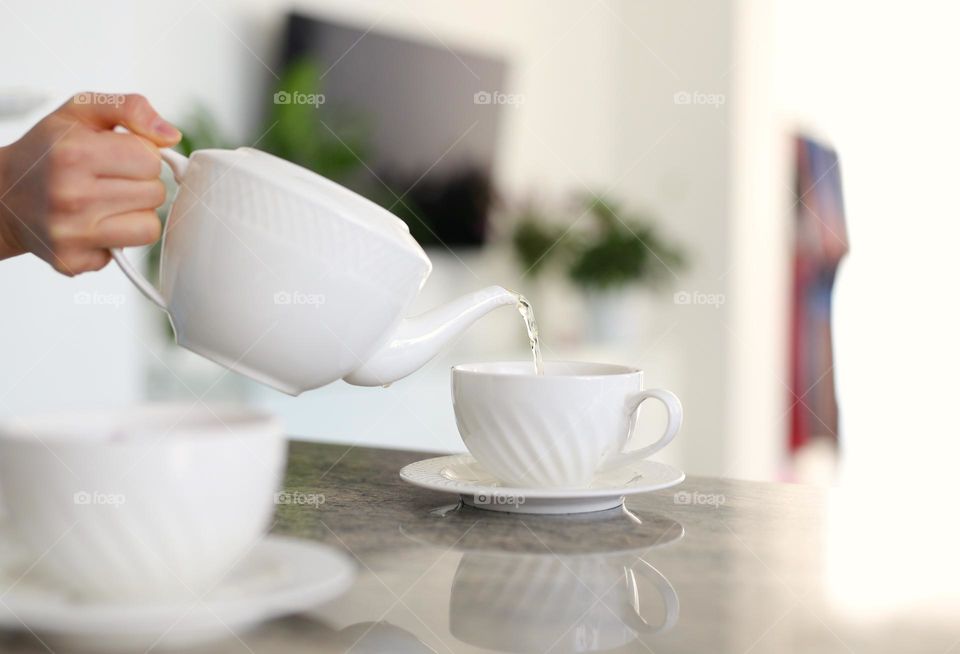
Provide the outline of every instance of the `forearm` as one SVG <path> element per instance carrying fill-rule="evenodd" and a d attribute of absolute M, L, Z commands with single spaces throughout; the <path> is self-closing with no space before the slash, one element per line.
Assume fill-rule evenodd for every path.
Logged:
<path fill-rule="evenodd" d="M 17 246 L 11 227 L 11 221 L 18 220 L 4 201 L 13 182 L 8 180 L 6 160 L 9 155 L 9 147 L 0 147 L 0 260 L 26 253 L 22 247 Z"/>

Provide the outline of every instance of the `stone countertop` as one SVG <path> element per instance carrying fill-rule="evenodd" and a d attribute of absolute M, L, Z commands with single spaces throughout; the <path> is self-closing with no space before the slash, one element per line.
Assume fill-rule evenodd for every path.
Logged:
<path fill-rule="evenodd" d="M 624 509 L 576 516 L 511 515 L 456 506 L 454 497 L 413 487 L 399 480 L 399 468 L 429 455 L 412 452 L 292 442 L 285 491 L 307 493 L 323 502 L 279 505 L 272 532 L 320 541 L 344 550 L 354 558 L 359 572 L 355 586 L 341 598 L 303 615 L 278 620 L 196 652 L 252 652 L 256 654 L 351 652 L 657 652 L 937 652 L 960 651 L 960 614 L 954 605 L 908 601 L 877 602 L 876 593 L 864 593 L 846 571 L 862 571 L 859 552 L 849 562 L 833 537 L 829 493 L 809 487 L 691 477 L 677 488 L 628 498 Z M 882 584 L 885 574 L 903 580 L 902 567 L 911 563 L 894 557 L 867 576 Z"/>

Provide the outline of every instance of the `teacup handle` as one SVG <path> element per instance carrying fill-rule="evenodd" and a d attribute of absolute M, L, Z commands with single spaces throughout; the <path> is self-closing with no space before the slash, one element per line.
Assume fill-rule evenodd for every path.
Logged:
<path fill-rule="evenodd" d="M 601 467 L 601 471 L 617 467 L 628 461 L 638 461 L 646 458 L 668 445 L 676 436 L 681 426 L 683 417 L 683 409 L 679 399 L 673 392 L 663 389 L 650 389 L 638 392 L 628 397 L 627 402 L 627 410 L 632 420 L 636 421 L 636 413 L 644 401 L 650 398 L 656 399 L 663 403 L 667 411 L 667 424 L 663 435 L 655 442 L 637 450 L 610 455 Z"/>
<path fill-rule="evenodd" d="M 110 248 L 111 256 L 129 279 L 146 298 L 162 309 L 166 311 L 167 307 L 160 293 L 137 269 L 126 256 L 122 248 Z M 171 168 L 175 183 L 180 184 L 187 167 L 189 158 L 169 148 L 160 149 L 161 159 Z"/>
<path fill-rule="evenodd" d="M 654 634 L 669 631 L 677 622 L 679 615 L 679 599 L 676 591 L 667 578 L 654 567 L 645 561 L 641 559 L 637 562 L 643 566 L 640 575 L 652 580 L 663 602 L 665 615 L 661 625 L 650 625 L 639 613 L 639 607 L 633 607 L 633 611 L 626 614 L 626 623 L 638 634 Z M 625 573 L 629 571 L 635 595 L 639 596 L 638 589 L 638 581 L 636 577 L 636 564 L 632 566 L 623 568 Z"/>

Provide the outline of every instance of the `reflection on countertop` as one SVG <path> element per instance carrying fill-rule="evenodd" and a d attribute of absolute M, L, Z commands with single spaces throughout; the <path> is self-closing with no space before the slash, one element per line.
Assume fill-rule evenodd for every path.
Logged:
<path fill-rule="evenodd" d="M 625 509 L 565 517 L 547 516 L 519 516 L 459 507 L 455 511 L 431 512 L 433 519 L 414 520 L 400 526 L 401 532 L 422 544 L 463 553 L 450 584 L 449 632 L 460 642 L 484 649 L 507 652 L 553 651 L 558 652 L 602 652 L 634 643 L 639 636 L 667 631 L 678 621 L 679 598 L 668 580 L 642 557 L 648 548 L 664 546 L 683 537 L 682 525 L 659 514 L 637 514 Z"/>

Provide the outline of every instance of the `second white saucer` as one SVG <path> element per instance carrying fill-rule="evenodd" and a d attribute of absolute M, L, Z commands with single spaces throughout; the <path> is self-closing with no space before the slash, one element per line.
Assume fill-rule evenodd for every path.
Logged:
<path fill-rule="evenodd" d="M 204 642 L 237 635 L 261 622 L 277 617 L 310 609 L 343 593 L 351 586 L 355 575 L 353 562 L 345 555 L 329 546 L 304 540 L 267 535 L 208 595 L 179 603 L 145 604 L 88 600 L 72 596 L 35 575 L 31 569 L 9 560 L 0 560 L 0 588 L 8 588 L 0 601 L 0 628 L 29 631 L 51 642 L 67 642 L 73 647 L 96 651 L 181 650 Z"/>
<path fill-rule="evenodd" d="M 536 488 L 516 488 L 503 485 L 488 472 L 468 453 L 428 459 L 407 465 L 400 472 L 401 478 L 408 483 L 432 490 L 459 495 L 463 503 L 479 509 L 516 513 L 539 514 L 567 514 L 600 511 L 617 508 L 624 502 L 625 496 L 665 489 L 681 483 L 685 477 L 683 472 L 662 463 L 646 460 L 625 465 L 597 476 L 589 487 L 574 489 Z"/>

